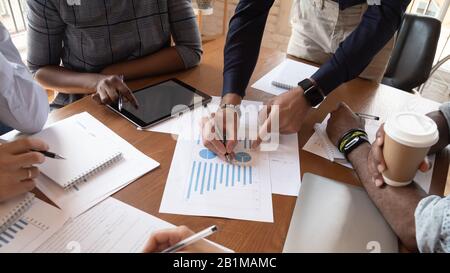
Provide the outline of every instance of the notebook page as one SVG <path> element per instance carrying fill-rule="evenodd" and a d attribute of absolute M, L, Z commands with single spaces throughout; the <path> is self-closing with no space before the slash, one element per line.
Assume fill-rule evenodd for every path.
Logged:
<path fill-rule="evenodd" d="M 110 143 L 101 140 L 93 134 L 90 134 L 82 124 L 72 119 L 67 119 L 58 123 L 33 136 L 45 141 L 50 147 L 50 151 L 58 154 L 64 157 L 64 160 L 47 158 L 43 164 L 39 167 L 42 173 L 63 187 L 67 187 L 75 180 L 91 172 L 95 169 L 99 167 L 120 154 L 119 149 Z"/>
<path fill-rule="evenodd" d="M 48 197 L 64 211 L 72 217 L 76 217 L 90 208 L 147 173 L 159 166 L 159 163 L 144 154 L 88 113 L 84 112 L 73 116 L 66 119 L 82 124 L 90 134 L 94 135 L 100 139 L 100 142 L 110 143 L 111 147 L 117 147 L 122 153 L 122 159 L 109 168 L 104 171 L 96 173 L 89 178 L 89 182 L 79 184 L 66 190 L 46 177 L 42 175 L 37 178 L 37 187 Z"/>
<path fill-rule="evenodd" d="M 0 204 L 0 233 L 7 229 L 10 224 L 22 216 L 26 211 L 34 198 L 34 194 L 30 193 L 26 193 L 1 203 Z"/>

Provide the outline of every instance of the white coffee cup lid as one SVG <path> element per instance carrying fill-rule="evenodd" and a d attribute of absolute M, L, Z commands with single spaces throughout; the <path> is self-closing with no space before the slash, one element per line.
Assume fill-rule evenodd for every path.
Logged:
<path fill-rule="evenodd" d="M 384 127 L 385 132 L 394 140 L 406 146 L 422 148 L 425 147 L 430 147 L 438 142 L 439 138 L 439 134 L 436 123 L 432 119 L 425 115 L 412 112 L 400 112 L 388 119 Z"/>

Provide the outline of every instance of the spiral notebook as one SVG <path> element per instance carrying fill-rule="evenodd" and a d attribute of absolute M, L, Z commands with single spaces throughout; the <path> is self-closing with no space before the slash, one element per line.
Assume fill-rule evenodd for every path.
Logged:
<path fill-rule="evenodd" d="M 12 225 L 30 208 L 35 197 L 33 193 L 26 193 L 0 204 L 0 233 L 1 233 L 8 229 Z"/>
<path fill-rule="evenodd" d="M 99 172 L 106 171 L 110 168 L 118 161 L 122 159 L 122 153 L 118 148 L 106 139 L 97 137 L 91 133 L 80 123 L 73 119 L 68 119 L 57 123 L 37 134 L 33 137 L 41 139 L 49 144 L 50 151 L 63 156 L 65 160 L 46 158 L 45 162 L 39 167 L 42 174 L 43 174 L 65 189 L 75 186 L 80 183 L 88 182 L 90 177 Z"/>
<path fill-rule="evenodd" d="M 314 74 L 318 69 L 318 68 L 307 64 L 287 59 L 280 66 L 279 70 L 275 73 L 275 77 L 273 79 L 271 83 L 273 86 L 287 90 L 289 90 L 297 87 L 299 82 L 305 78 L 307 78 Z"/>

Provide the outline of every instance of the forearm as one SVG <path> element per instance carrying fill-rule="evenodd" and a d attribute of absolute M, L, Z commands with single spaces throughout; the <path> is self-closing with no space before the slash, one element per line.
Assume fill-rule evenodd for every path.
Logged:
<path fill-rule="evenodd" d="M 104 75 L 92 73 L 81 73 L 70 70 L 60 66 L 47 66 L 39 69 L 35 74 L 35 78 L 45 89 L 56 90 L 59 92 L 70 94 L 90 94 L 95 92 L 97 84 Z"/>
<path fill-rule="evenodd" d="M 445 148 L 450 143 L 449 128 L 447 121 L 445 117 L 442 113 L 441 111 L 436 111 L 428 114 L 429 117 L 433 119 L 436 123 L 439 131 L 439 140 L 435 145 L 431 147 L 429 154 L 433 154 Z"/>
<path fill-rule="evenodd" d="M 368 168 L 368 157 L 371 147 L 369 144 L 363 144 L 349 154 L 349 159 L 353 166 L 360 180 L 371 199 L 380 211 L 386 220 L 408 250 L 417 252 L 417 248 L 414 213 L 418 204 L 427 194 L 414 183 L 404 187 L 396 187 L 386 186 L 382 188 L 376 187 Z"/>
<path fill-rule="evenodd" d="M 156 53 L 137 59 L 111 65 L 106 68 L 102 71 L 102 74 L 109 75 L 123 75 L 127 80 L 131 80 L 146 77 L 155 76 L 163 74 L 170 73 L 185 69 L 184 63 L 177 51 L 175 47 L 171 47 L 160 50 Z"/>
<path fill-rule="evenodd" d="M 258 59 L 262 39 L 268 15 L 275 0 L 240 0 L 236 8 L 236 11 L 230 22 L 226 43 L 224 50 L 224 79 L 222 95 L 224 96 L 229 93 L 237 94 L 242 97 L 245 96 L 245 91 L 255 67 Z"/>

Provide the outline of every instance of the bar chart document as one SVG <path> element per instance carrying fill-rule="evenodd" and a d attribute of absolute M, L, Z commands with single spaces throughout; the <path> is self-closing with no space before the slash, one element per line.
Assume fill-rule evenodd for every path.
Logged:
<path fill-rule="evenodd" d="M 68 218 L 64 215 L 62 211 L 36 198 L 29 210 L 15 223 L 4 232 L 0 234 L 0 253 L 29 253 L 34 251 L 43 243 L 59 230 L 64 224 Z"/>
<path fill-rule="evenodd" d="M 298 138 L 297 133 L 289 135 L 281 135 L 279 145 L 277 149 L 266 153 L 268 154 L 270 162 L 270 173 L 272 189 L 272 193 L 276 194 L 292 196 L 298 196 L 301 184 L 300 165 Z M 175 135 L 180 135 L 182 138 L 188 136 L 197 136 L 200 132 L 199 122 L 201 117 L 208 116 L 212 113 L 216 112 L 220 103 L 220 97 L 213 97 L 211 103 L 205 107 L 197 108 L 192 111 L 159 124 L 146 130 L 164 133 L 169 133 Z M 241 110 L 243 114 L 241 117 L 241 124 L 245 123 L 246 113 L 252 111 L 259 111 L 263 102 L 243 100 L 241 106 Z"/>
<path fill-rule="evenodd" d="M 220 217 L 267 222 L 273 222 L 273 216 L 270 177 L 270 163 L 268 154 L 250 151 L 250 142 L 245 140 L 239 142 L 235 150 L 235 159 L 232 163 L 228 163 L 218 158 L 215 154 L 204 147 L 199 139 L 191 141 L 179 138 L 175 151 L 160 209 L 160 213 L 167 213 L 188 215 Z"/>

